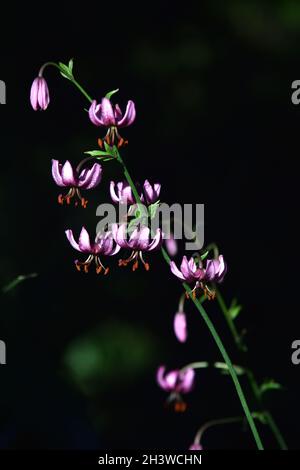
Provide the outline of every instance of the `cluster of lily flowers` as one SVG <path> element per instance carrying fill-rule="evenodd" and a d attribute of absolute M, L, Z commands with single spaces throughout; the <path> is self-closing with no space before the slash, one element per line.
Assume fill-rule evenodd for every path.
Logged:
<path fill-rule="evenodd" d="M 126 266 L 132 262 L 132 271 L 136 270 L 140 261 L 148 272 L 150 265 L 144 258 L 144 253 L 160 249 L 164 240 L 164 235 L 159 227 L 153 235 L 148 227 L 140 224 L 128 234 L 128 223 L 112 224 L 108 231 L 102 233 L 98 233 L 93 242 L 84 226 L 76 242 L 72 229 L 67 229 L 65 233 L 67 238 L 73 248 L 86 256 L 83 260 L 75 260 L 76 269 L 87 273 L 91 264 L 95 263 L 96 273 L 108 274 L 109 270 L 103 262 L 103 257 L 112 257 L 119 253 L 121 249 L 130 250 L 130 256 L 124 259 L 119 259 L 119 266 Z M 91 158 L 84 159 L 75 169 L 68 160 L 63 164 L 56 160 L 52 160 L 52 175 L 56 185 L 66 190 L 66 194 L 58 194 L 58 204 L 69 204 L 74 200 L 75 206 L 81 205 L 85 209 L 88 201 L 82 196 L 81 191 L 94 189 L 100 184 L 103 174 L 102 164 L 95 163 L 90 167 L 83 167 Z M 200 257 L 190 259 L 183 255 L 179 269 L 174 261 L 170 261 L 170 270 L 179 280 L 192 285 L 191 293 L 195 297 L 198 291 L 202 292 L 210 299 L 214 298 L 214 291 L 208 287 L 208 283 L 219 283 L 223 281 L 227 268 L 224 258 L 221 254 L 217 259 L 206 259 L 205 266 Z M 98 144 L 102 148 L 104 144 L 112 146 L 116 143 L 119 148 L 129 142 L 120 135 L 119 129 L 131 125 L 136 117 L 135 105 L 133 101 L 128 101 L 124 116 L 117 103 L 114 107 L 109 98 L 103 97 L 100 104 L 93 100 L 88 113 L 90 121 L 96 126 L 106 128 L 105 138 L 98 138 Z M 175 411 L 185 411 L 187 405 L 181 397 L 192 391 L 195 383 L 195 372 L 193 368 L 178 369 L 167 372 L 165 366 L 159 366 L 156 377 L 159 386 L 168 393 L 167 402 L 173 404 Z M 50 101 L 48 86 L 43 76 L 39 75 L 32 84 L 30 98 L 33 110 L 46 110 Z M 129 184 L 124 181 L 118 182 L 110 181 L 110 192 L 111 198 L 114 203 L 129 205 L 135 207 L 137 202 Z M 148 206 L 159 202 L 161 187 L 159 183 L 152 184 L 146 179 L 141 187 L 139 196 L 142 203 Z M 186 316 L 181 308 L 174 316 L 174 331 L 177 338 L 182 343 L 187 340 L 187 327 Z M 172 256 L 177 253 L 177 243 L 172 237 L 165 240 L 168 252 Z M 191 445 L 190 450 L 202 450 L 201 444 L 197 440 Z"/>

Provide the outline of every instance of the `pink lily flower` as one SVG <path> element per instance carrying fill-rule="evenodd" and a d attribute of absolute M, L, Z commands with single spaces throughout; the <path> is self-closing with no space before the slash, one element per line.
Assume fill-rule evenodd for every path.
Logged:
<path fill-rule="evenodd" d="M 184 370 L 173 370 L 167 373 L 165 366 L 160 366 L 157 371 L 156 379 L 159 386 L 164 390 L 170 393 L 168 401 L 169 402 L 175 403 L 174 409 L 181 412 L 186 410 L 187 405 L 182 399 L 181 394 L 187 394 L 193 389 L 195 376 L 195 371 L 191 368 Z"/>
<path fill-rule="evenodd" d="M 227 271 L 227 266 L 222 255 L 221 255 L 216 259 L 206 261 L 206 266 L 204 269 L 202 262 L 196 263 L 193 257 L 188 260 L 186 256 L 184 256 L 179 270 L 174 261 L 170 261 L 170 267 L 173 274 L 183 281 L 189 283 L 195 282 L 195 286 L 192 291 L 193 295 L 196 296 L 196 291 L 199 287 L 203 290 L 204 294 L 208 296 L 208 300 L 215 297 L 215 293 L 209 289 L 206 283 L 209 282 L 215 282 L 220 283 L 222 282 Z"/>
<path fill-rule="evenodd" d="M 134 121 L 136 116 L 135 103 L 131 100 L 128 101 L 124 116 L 118 104 L 113 107 L 109 98 L 103 97 L 100 105 L 94 99 L 89 109 L 89 118 L 93 124 L 99 127 L 104 127 L 108 128 L 106 135 L 104 139 L 108 145 L 114 145 L 116 138 L 118 142 L 118 147 L 128 143 L 119 135 L 118 128 L 130 126 Z M 98 140 L 101 149 L 103 145 L 102 138 Z"/>
<path fill-rule="evenodd" d="M 105 276 L 108 273 L 109 269 L 104 266 L 101 261 L 100 255 L 109 256 L 113 256 L 119 252 L 120 246 L 114 243 L 113 237 L 111 232 L 102 233 L 97 235 L 94 243 L 91 243 L 89 235 L 86 229 L 83 226 L 77 243 L 76 241 L 75 241 L 72 230 L 69 229 L 65 231 L 68 240 L 73 248 L 82 253 L 88 254 L 88 258 L 82 262 L 75 259 L 75 265 L 78 271 L 81 271 L 81 267 L 87 273 L 90 265 L 94 259 L 96 267 L 96 273 L 99 274 L 103 268 Z"/>
<path fill-rule="evenodd" d="M 58 203 L 63 204 L 65 200 L 68 205 L 72 198 L 77 195 L 81 203 L 82 207 L 86 207 L 88 201 L 81 196 L 80 189 L 84 189 L 86 190 L 95 188 L 100 183 L 102 176 L 102 168 L 100 164 L 96 163 L 95 162 L 91 169 L 85 168 L 79 173 L 73 169 L 68 159 L 63 165 L 57 160 L 52 159 L 52 175 L 55 182 L 58 186 L 63 187 L 70 188 L 67 194 L 63 196 L 61 193 L 58 197 Z M 77 200 L 75 204 L 77 206 Z"/>
<path fill-rule="evenodd" d="M 143 256 L 143 252 L 148 252 L 157 249 L 161 246 L 162 242 L 162 234 L 161 229 L 157 229 L 155 236 L 152 239 L 150 236 L 150 229 L 145 226 L 141 226 L 134 229 L 134 230 L 127 241 L 127 224 L 122 224 L 118 226 L 117 224 L 112 224 L 112 231 L 114 239 L 118 245 L 122 248 L 131 249 L 132 253 L 128 259 L 119 259 L 119 266 L 127 266 L 128 263 L 134 261 L 132 268 L 134 272 L 138 267 L 138 259 L 139 257 L 144 266 L 147 271 L 150 269 L 149 263 L 145 262 Z"/>

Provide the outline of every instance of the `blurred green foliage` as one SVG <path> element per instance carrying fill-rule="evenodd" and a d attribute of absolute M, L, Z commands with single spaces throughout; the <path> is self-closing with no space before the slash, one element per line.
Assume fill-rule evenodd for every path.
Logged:
<path fill-rule="evenodd" d="M 123 386 L 131 382 L 135 381 L 147 371 L 151 365 L 157 364 L 157 346 L 149 331 L 137 325 L 130 325 L 128 322 L 119 320 L 109 320 L 105 323 L 101 324 L 95 329 L 72 341 L 66 350 L 63 360 L 64 365 L 69 376 L 85 394 L 90 395 L 101 392 L 110 387 L 114 387 L 119 383 Z"/>

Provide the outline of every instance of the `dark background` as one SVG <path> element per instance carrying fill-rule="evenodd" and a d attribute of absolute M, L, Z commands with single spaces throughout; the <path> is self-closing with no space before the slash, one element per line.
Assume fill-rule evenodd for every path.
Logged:
<path fill-rule="evenodd" d="M 109 180 L 123 178 L 117 163 L 107 163 L 102 184 L 89 195 L 88 209 L 59 207 L 56 200 L 59 189 L 54 185 L 50 171 L 51 158 L 79 162 L 85 150 L 95 149 L 101 131 L 88 122 L 85 98 L 52 67 L 45 72 L 52 100 L 46 113 L 33 112 L 29 102 L 29 89 L 41 65 L 48 60 L 67 62 L 73 56 L 75 77 L 98 100 L 108 91 L 119 87 L 118 102 L 124 108 L 128 99 L 136 101 L 137 121 L 122 132 L 130 141 L 123 155 L 135 179 L 162 183 L 161 199 L 167 202 L 205 203 L 205 242 L 216 241 L 230 268 L 222 290 L 228 304 L 235 295 L 244 306 L 236 325 L 247 329 L 248 365 L 254 369 L 259 381 L 270 376 L 285 386 L 283 391 L 268 392 L 267 401 L 291 448 L 299 448 L 298 432 L 300 367 L 291 364 L 291 343 L 300 336 L 299 318 L 296 219 L 298 215 L 298 140 L 300 109 L 291 102 L 291 82 L 299 78 L 300 5 L 292 0 L 208 2 L 165 5 L 144 4 L 137 7 L 128 3 L 122 8 L 99 1 L 96 7 L 63 5 L 58 9 L 44 5 L 2 12 L 0 78 L 7 84 L 7 104 L 0 106 L 1 131 L 1 249 L 0 280 L 3 287 L 20 274 L 39 273 L 1 296 L 0 337 L 7 345 L 7 365 L 0 368 L 0 446 L 4 448 L 120 448 L 143 449 L 188 448 L 199 426 L 207 420 L 243 414 L 231 380 L 213 371 L 198 371 L 195 391 L 188 397 L 188 412 L 179 416 L 164 408 L 165 393 L 155 383 L 156 366 L 180 367 L 193 360 L 220 360 L 219 352 L 196 309 L 187 303 L 189 341 L 183 346 L 175 340 L 171 325 L 182 288 L 158 254 L 151 255 L 151 272 L 118 269 L 112 258 L 110 276 L 79 275 L 74 268 L 75 253 L 64 237 L 65 228 L 79 229 L 83 224 L 94 232 L 97 204 L 109 200 Z M 236 425 L 208 430 L 202 442 L 206 448 L 254 448 L 253 436 Z M 235 362 L 241 362 L 216 302 L 206 307 Z M 267 448 L 277 447 L 267 428 L 259 424 Z"/>

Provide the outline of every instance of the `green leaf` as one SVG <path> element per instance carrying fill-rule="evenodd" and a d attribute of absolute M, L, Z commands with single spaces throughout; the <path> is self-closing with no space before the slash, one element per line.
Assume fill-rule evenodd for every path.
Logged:
<path fill-rule="evenodd" d="M 114 156 L 114 152 L 113 147 L 109 146 L 105 140 L 104 142 L 104 147 L 107 153 L 108 154 L 112 156 Z"/>
<path fill-rule="evenodd" d="M 152 220 L 155 216 L 160 203 L 159 199 L 158 201 L 153 204 L 149 205 L 148 210 L 150 217 Z"/>
<path fill-rule="evenodd" d="M 117 89 L 113 90 L 109 92 L 105 95 L 105 98 L 110 99 L 112 95 L 118 92 L 119 90 L 120 89 Z"/>
<path fill-rule="evenodd" d="M 73 65 L 73 61 L 72 58 L 69 62 L 69 65 L 67 65 L 61 62 L 59 62 L 60 72 L 63 77 L 69 80 L 71 80 L 74 78 L 73 75 L 72 71 Z"/>
<path fill-rule="evenodd" d="M 73 66 L 74 64 L 73 59 L 70 59 L 69 63 L 68 64 L 69 70 L 71 73 L 72 75 L 73 70 Z"/>
<path fill-rule="evenodd" d="M 107 153 L 107 152 L 99 150 L 91 150 L 93 151 L 88 151 L 84 152 L 84 153 L 94 157 L 103 156 L 109 156 L 111 155 Z"/>
<path fill-rule="evenodd" d="M 228 309 L 229 314 L 232 320 L 234 320 L 239 314 L 242 309 L 242 305 L 238 304 L 236 298 L 234 298 L 229 308 Z"/>
<path fill-rule="evenodd" d="M 260 390 L 261 394 L 262 394 L 269 390 L 279 390 L 283 388 L 281 384 L 278 383 L 272 379 L 266 379 L 260 386 Z"/>

